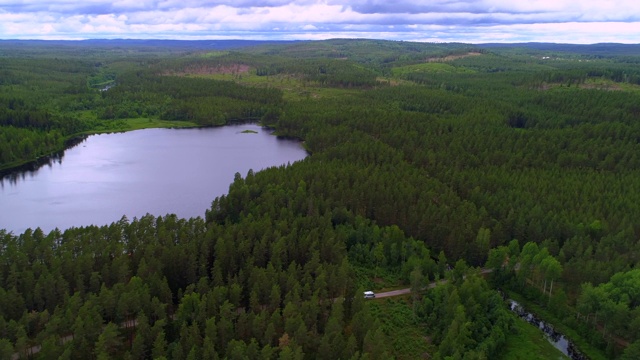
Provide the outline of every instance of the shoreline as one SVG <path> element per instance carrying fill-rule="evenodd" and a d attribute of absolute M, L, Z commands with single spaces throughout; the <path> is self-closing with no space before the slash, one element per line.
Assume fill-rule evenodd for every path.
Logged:
<path fill-rule="evenodd" d="M 136 118 L 122 120 L 126 126 L 122 126 L 111 129 L 94 129 L 69 135 L 65 138 L 63 147 L 59 149 L 54 149 L 48 154 L 39 156 L 32 159 L 0 165 L 0 181 L 16 172 L 33 171 L 51 162 L 61 158 L 65 151 L 81 143 L 89 136 L 94 135 L 126 132 L 138 130 L 159 128 L 174 129 L 185 129 L 204 128 L 225 126 L 243 121 L 245 120 L 228 120 L 225 124 L 215 125 L 201 125 L 191 122 L 170 121 L 157 119 Z M 252 122 L 259 123 L 259 120 L 250 119 L 245 122 Z"/>
<path fill-rule="evenodd" d="M 190 122 L 170 121 L 157 119 L 137 118 L 123 120 L 127 127 L 120 127 L 112 129 L 98 129 L 90 130 L 70 135 L 65 139 L 63 148 L 54 150 L 48 154 L 39 156 L 37 158 L 20 162 L 0 166 L 0 181 L 8 180 L 11 181 L 13 174 L 36 171 L 40 168 L 62 158 L 65 151 L 78 145 L 84 141 L 88 136 L 103 134 L 120 133 L 138 130 L 149 129 L 188 129 L 211 128 L 248 123 L 253 123 L 271 131 L 271 134 L 280 139 L 286 139 L 297 140 L 304 144 L 303 140 L 298 138 L 278 135 L 275 126 L 261 124 L 260 118 L 236 119 L 229 119 L 223 124 L 200 125 Z M 304 147 L 308 154 L 311 153 Z"/>

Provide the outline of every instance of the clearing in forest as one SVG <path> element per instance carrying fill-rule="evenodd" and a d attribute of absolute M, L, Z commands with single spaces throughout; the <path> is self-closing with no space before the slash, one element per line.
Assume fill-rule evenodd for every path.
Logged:
<path fill-rule="evenodd" d="M 483 54 L 479 52 L 469 52 L 465 54 L 455 55 L 451 55 L 443 57 L 433 57 L 427 58 L 427 62 L 446 62 L 464 58 L 474 56 L 479 56 Z"/>
<path fill-rule="evenodd" d="M 440 73 L 463 74 L 469 74 L 477 72 L 475 71 L 464 67 L 454 66 L 449 64 L 438 62 L 431 62 L 427 63 L 423 63 L 417 64 L 398 67 L 392 69 L 393 76 L 400 76 L 412 73 Z"/>

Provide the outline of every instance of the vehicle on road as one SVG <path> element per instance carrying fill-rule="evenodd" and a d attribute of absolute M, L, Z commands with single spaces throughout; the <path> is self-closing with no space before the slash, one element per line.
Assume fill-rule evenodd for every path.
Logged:
<path fill-rule="evenodd" d="M 365 291 L 364 294 L 364 298 L 375 298 L 375 293 L 372 291 Z"/>

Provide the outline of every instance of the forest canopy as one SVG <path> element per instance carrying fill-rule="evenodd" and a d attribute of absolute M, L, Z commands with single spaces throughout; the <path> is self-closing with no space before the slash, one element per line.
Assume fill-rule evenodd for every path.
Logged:
<path fill-rule="evenodd" d="M 55 230 L 47 234 L 35 228 L 18 235 L 0 230 L 0 358 L 16 353 L 23 358 L 148 358 L 191 359 L 414 358 L 425 353 L 441 359 L 490 358 L 499 354 L 512 328 L 512 320 L 495 286 L 518 292 L 541 304 L 610 357 L 632 358 L 639 340 L 638 284 L 640 189 L 640 55 L 627 47 L 603 53 L 601 47 L 484 46 L 339 39 L 323 41 L 212 48 L 200 43 L 104 44 L 52 47 L 36 43 L 0 42 L 0 169 L 9 169 L 59 151 L 77 135 L 128 129 L 129 119 L 169 120 L 187 126 L 219 126 L 235 121 L 253 121 L 275 128 L 277 135 L 301 139 L 312 156 L 294 164 L 236 176 L 226 195 L 212 200 L 211 208 L 199 218 L 180 219 L 170 214 L 154 214 L 107 225 Z M 364 302 L 361 291 L 409 287 L 417 294 L 405 297 L 397 312 L 421 333 L 410 347 L 394 339 L 393 326 L 376 316 L 378 300 Z M 489 282 L 472 270 L 484 266 L 494 269 Z M 449 282 L 427 291 L 422 288 L 445 277 Z"/>

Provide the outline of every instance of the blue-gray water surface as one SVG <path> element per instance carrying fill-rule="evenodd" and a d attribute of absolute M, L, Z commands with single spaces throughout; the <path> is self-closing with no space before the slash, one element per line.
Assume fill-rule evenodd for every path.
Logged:
<path fill-rule="evenodd" d="M 586 356 L 580 352 L 576 345 L 563 335 L 554 329 L 552 325 L 538 318 L 533 314 L 528 312 L 517 302 L 515 300 L 509 299 L 510 309 L 517 314 L 520 318 L 537 327 L 542 331 L 550 343 L 571 360 L 589 360 Z"/>
<path fill-rule="evenodd" d="M 149 129 L 91 136 L 76 146 L 65 151 L 61 159 L 53 161 L 35 171 L 18 173 L 0 180 L 0 228 L 18 234 L 29 228 L 39 227 L 44 231 L 91 225 L 104 225 L 120 220 L 125 214 L 130 220 L 148 213 L 157 216 L 172 214 L 185 218 L 203 216 L 214 198 L 227 193 L 236 173 L 245 177 L 250 168 L 256 172 L 267 167 L 285 165 L 305 158 L 307 154 L 298 141 L 279 139 L 254 123 L 214 128 L 186 129 Z M 242 133 L 248 130 L 258 133 Z"/>

